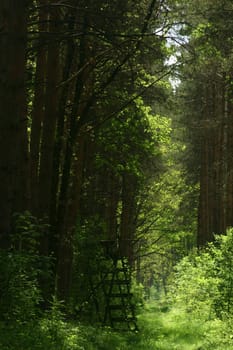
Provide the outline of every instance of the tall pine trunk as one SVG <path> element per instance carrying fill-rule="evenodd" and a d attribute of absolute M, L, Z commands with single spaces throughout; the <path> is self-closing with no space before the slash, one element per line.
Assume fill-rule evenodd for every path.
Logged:
<path fill-rule="evenodd" d="M 45 106 L 41 142 L 40 162 L 39 181 L 39 206 L 38 211 L 39 217 L 50 219 L 50 214 L 52 191 L 52 177 L 53 171 L 54 149 L 57 121 L 57 112 L 59 97 L 59 92 L 57 87 L 60 76 L 60 44 L 58 34 L 60 26 L 60 17 L 58 9 L 52 7 L 50 11 L 49 20 L 49 33 L 53 36 L 50 39 L 48 46 L 47 69 L 47 77 L 45 99 Z M 41 251 L 44 255 L 48 255 L 49 251 L 49 238 L 47 234 L 42 240 Z M 52 35 L 56 32 L 56 38 Z"/>
<path fill-rule="evenodd" d="M 28 177 L 27 170 L 28 163 L 27 132 L 26 86 L 25 82 L 26 62 L 27 28 L 27 17 L 28 1 L 24 0 L 1 0 L 0 5 L 0 46 L 1 48 L 0 61 L 0 157 L 1 161 L 0 168 L 0 248 L 5 248 L 9 247 L 9 234 L 11 230 L 12 214 L 16 211 L 22 211 L 27 208 L 28 202 L 28 196 L 27 181 Z"/>
<path fill-rule="evenodd" d="M 33 215 L 38 215 L 39 179 L 40 150 L 41 143 L 41 139 L 42 125 L 44 117 L 45 99 L 45 79 L 46 75 L 47 55 L 47 46 L 44 42 L 43 33 L 47 33 L 47 21 L 48 19 L 47 10 L 44 6 L 47 2 L 47 0 L 39 0 L 37 5 L 41 6 L 39 12 L 39 22 L 38 27 L 39 33 L 38 48 L 36 60 L 36 67 L 35 78 L 34 95 L 32 117 L 31 133 L 30 142 L 30 160 L 31 192 L 31 210 Z"/>
<path fill-rule="evenodd" d="M 122 188 L 122 207 L 120 229 L 120 248 L 121 254 L 127 258 L 131 266 L 133 266 L 134 258 L 133 245 L 135 237 L 136 225 L 135 218 L 136 220 L 136 212 L 137 208 L 136 206 L 137 184 L 137 180 L 134 175 L 128 174 L 126 171 L 123 175 Z"/>

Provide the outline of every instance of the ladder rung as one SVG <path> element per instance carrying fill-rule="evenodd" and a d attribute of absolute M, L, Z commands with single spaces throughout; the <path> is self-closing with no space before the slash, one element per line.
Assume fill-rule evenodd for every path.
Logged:
<path fill-rule="evenodd" d="M 125 306 L 123 305 L 109 305 L 109 309 L 112 310 L 124 310 L 125 308 Z"/>
<path fill-rule="evenodd" d="M 115 279 L 114 284 L 119 285 L 129 285 L 130 283 L 130 281 L 128 280 L 116 280 Z"/>
<path fill-rule="evenodd" d="M 126 318 L 122 317 L 111 317 L 111 321 L 114 322 L 118 322 L 116 323 L 121 322 L 126 322 Z"/>
<path fill-rule="evenodd" d="M 113 293 L 109 295 L 111 296 L 109 297 L 118 298 L 128 298 L 128 297 L 130 298 L 134 295 L 131 293 Z"/>
<path fill-rule="evenodd" d="M 108 284 L 123 285 L 129 285 L 130 283 L 130 281 L 128 280 L 107 280 L 104 282 Z"/>

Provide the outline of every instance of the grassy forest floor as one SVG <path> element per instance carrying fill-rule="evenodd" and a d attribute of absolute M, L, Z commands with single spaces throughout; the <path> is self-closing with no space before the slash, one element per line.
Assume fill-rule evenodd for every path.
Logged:
<path fill-rule="evenodd" d="M 0 323 L 0 349 L 3 350 L 113 350 L 208 350 L 229 350 L 233 349 L 233 342 L 226 328 L 226 325 L 217 320 L 206 322 L 184 315 L 181 310 L 175 309 L 170 310 L 165 306 L 154 302 L 144 307 L 143 312 L 139 315 L 138 322 L 140 330 L 137 334 L 131 333 L 117 333 L 107 328 L 103 329 L 63 321 L 58 315 L 53 315 L 43 319 L 39 322 L 31 323 L 8 325 L 7 327 Z"/>

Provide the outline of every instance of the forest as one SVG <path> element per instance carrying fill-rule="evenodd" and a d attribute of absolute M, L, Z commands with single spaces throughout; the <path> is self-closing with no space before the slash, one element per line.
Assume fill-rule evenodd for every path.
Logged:
<path fill-rule="evenodd" d="M 0 350 L 233 350 L 233 1 L 227 0 L 0 0 L 0 303 Z"/>

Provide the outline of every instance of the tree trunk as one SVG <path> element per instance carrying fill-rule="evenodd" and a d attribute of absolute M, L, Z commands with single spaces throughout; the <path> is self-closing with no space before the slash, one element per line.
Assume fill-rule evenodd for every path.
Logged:
<path fill-rule="evenodd" d="M 9 247 L 9 234 L 11 230 L 12 213 L 16 211 L 23 211 L 27 206 L 28 199 L 27 182 L 28 177 L 27 170 L 28 153 L 27 144 L 27 120 L 26 97 L 26 86 L 25 81 L 26 59 L 27 27 L 27 17 L 28 1 L 24 0 L 20 1 L 16 0 L 2 0 L 0 3 L 0 21 L 1 25 L 0 32 L 0 46 L 2 49 L 0 57 L 0 159 L 1 159 L 0 172 L 0 248 L 5 248 Z"/>
<path fill-rule="evenodd" d="M 42 123 L 44 119 L 45 97 L 45 82 L 47 59 L 47 48 L 43 38 L 41 34 L 47 32 L 47 22 L 48 16 L 46 10 L 48 10 L 42 7 L 47 3 L 47 0 L 39 0 L 37 5 L 41 6 L 39 13 L 39 25 L 38 23 L 39 37 L 38 44 L 39 48 L 37 53 L 36 64 L 34 95 L 32 118 L 31 134 L 30 145 L 30 160 L 31 202 L 31 210 L 33 215 L 38 215 L 39 179 L 39 173 L 40 151 L 41 139 Z"/>
<path fill-rule="evenodd" d="M 229 229 L 229 227 L 233 227 L 233 106 L 232 102 L 229 102 L 227 108 L 227 131 L 226 129 L 227 137 L 227 145 L 226 150 L 227 148 L 226 161 L 226 225 Z"/>
<path fill-rule="evenodd" d="M 49 220 L 51 203 L 52 187 L 53 161 L 57 119 L 57 112 L 59 97 L 57 86 L 59 81 L 60 65 L 59 67 L 60 59 L 60 44 L 59 39 L 53 37 L 50 40 L 48 47 L 47 70 L 47 82 L 45 98 L 45 107 L 43 124 L 41 146 L 39 181 L 39 217 L 43 217 Z M 49 31 L 51 34 L 55 33 L 58 35 L 60 25 L 59 20 L 60 18 L 58 9 L 52 7 L 49 18 L 50 22 Z M 45 236 L 41 245 L 41 251 L 44 255 L 48 255 L 49 251 L 48 242 L 48 236 Z"/>
<path fill-rule="evenodd" d="M 131 266 L 133 265 L 134 257 L 133 251 L 133 247 L 135 235 L 136 225 L 135 221 L 136 213 L 136 206 L 137 186 L 137 182 L 134 176 L 125 172 L 123 175 L 122 188 L 122 207 L 120 227 L 120 250 L 121 254 L 127 258 Z"/>
<path fill-rule="evenodd" d="M 73 173 L 72 180 L 72 188 L 65 220 L 65 225 L 66 231 L 62 234 L 60 232 L 60 238 L 59 242 L 57 274 L 58 275 L 57 286 L 58 294 L 61 299 L 68 300 L 72 279 L 73 251 L 73 242 L 76 229 L 78 216 L 80 213 L 80 200 L 83 177 L 84 149 L 84 136 L 82 135 L 77 143 L 77 147 L 74 167 L 72 173 Z"/>
<path fill-rule="evenodd" d="M 203 127 L 201 137 L 201 145 L 200 184 L 199 210 L 198 221 L 198 226 L 197 245 L 202 246 L 214 239 L 214 234 L 219 234 L 223 233 L 226 227 L 225 212 L 225 183 L 226 179 L 225 172 L 225 157 L 226 139 L 224 103 L 224 94 L 222 81 L 216 77 L 212 77 L 212 84 L 206 87 L 204 102 L 204 109 L 202 123 Z"/>

